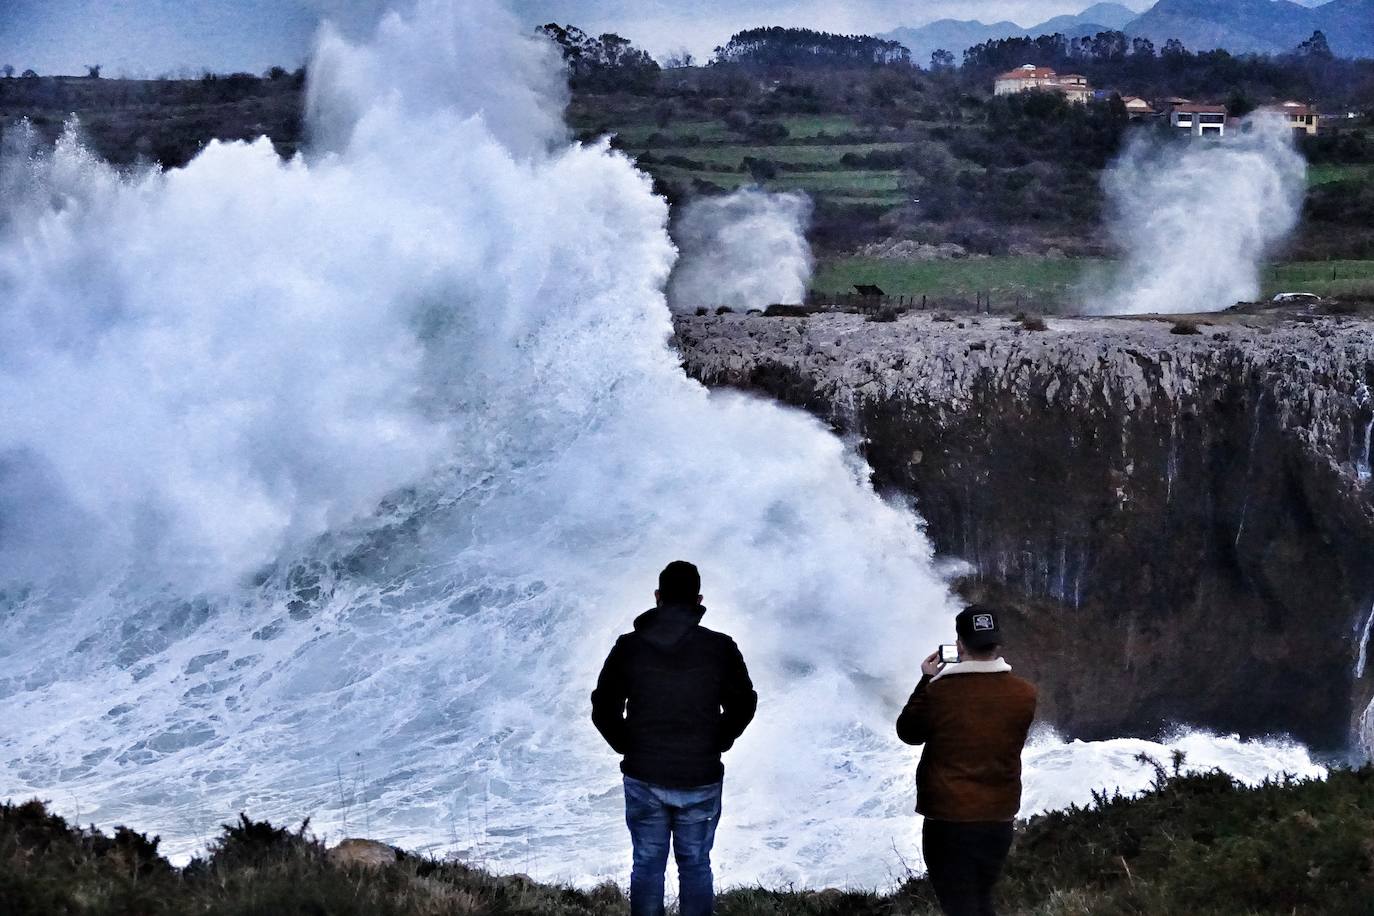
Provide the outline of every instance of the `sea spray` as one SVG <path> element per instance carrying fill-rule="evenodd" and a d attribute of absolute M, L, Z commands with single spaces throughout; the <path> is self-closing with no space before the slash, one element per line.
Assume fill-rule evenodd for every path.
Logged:
<path fill-rule="evenodd" d="M 724 196 L 697 198 L 684 206 L 671 231 L 681 253 L 668 287 L 668 302 L 675 311 L 689 311 L 699 308 L 729 307 L 737 310 L 762 309 L 772 304 L 796 304 L 804 299 L 813 268 L 813 258 L 805 234 L 811 211 L 810 199 L 799 193 L 772 193 L 748 187 Z"/>
<path fill-rule="evenodd" d="M 710 394 L 679 371 L 663 290 L 674 260 L 665 206 L 631 162 L 603 145 L 564 145 L 540 106 L 558 64 L 498 8 L 425 0 L 361 46 L 328 33 L 312 72 L 312 153 L 281 163 L 268 142 L 212 144 L 184 170 L 117 175 L 71 143 L 23 163 L 31 210 L 0 239 L 0 530 L 6 580 L 0 590 L 0 797 L 44 796 L 85 820 L 163 828 L 166 848 L 185 855 L 240 810 L 281 822 L 309 817 L 328 835 L 360 829 L 404 847 L 575 882 L 625 878 L 628 854 L 614 760 L 587 721 L 587 694 L 605 650 L 649 600 L 657 569 L 682 556 L 702 566 L 709 624 L 733 633 L 749 659 L 763 700 L 758 720 L 727 759 L 727 820 L 717 851 L 723 882 L 880 883 L 917 854 L 909 753 L 891 731 L 925 649 L 947 639 L 952 605 L 915 515 L 874 495 L 864 466 L 814 418 L 740 395 Z M 491 80 L 444 78 L 471 44 L 476 59 L 527 80 L 491 96 Z"/>
<path fill-rule="evenodd" d="M 650 601 L 656 570 L 682 556 L 704 571 L 708 621 L 739 639 L 764 699 L 758 721 L 729 757 L 734 831 L 721 835 L 720 860 L 735 880 L 838 880 L 913 844 L 908 755 L 889 732 L 924 646 L 937 644 L 954 608 L 914 514 L 875 495 L 864 467 L 817 419 L 752 398 L 711 394 L 680 372 L 663 291 L 674 260 L 665 204 L 629 160 L 604 144 L 568 145 L 539 112 L 560 64 L 498 10 L 429 0 L 387 19 L 365 47 L 326 32 L 312 73 L 311 153 L 282 163 L 267 142 L 213 144 L 183 170 L 119 176 L 93 160 L 68 168 L 60 150 L 50 164 L 72 173 L 76 191 L 13 229 L 0 248 L 5 462 L 6 481 L 46 480 L 44 497 L 6 508 L 31 531 L 29 576 L 6 587 L 0 794 L 80 798 L 86 818 L 190 825 L 174 846 L 240 809 L 279 820 L 308 816 L 336 830 L 344 815 L 338 773 L 368 772 L 362 792 L 374 833 L 412 848 L 482 853 L 492 865 L 523 868 L 531 829 L 543 871 L 582 881 L 621 874 L 626 856 L 614 758 L 587 722 L 587 694 L 605 650 Z M 491 80 L 463 78 L 466 47 L 525 86 L 489 94 Z M 55 602 L 53 592 L 79 559 L 96 569 L 92 586 Z M 99 545 L 98 557 L 67 556 L 69 546 Z"/>
<path fill-rule="evenodd" d="M 1220 138 L 1162 138 L 1144 133 L 1136 134 L 1119 158 L 1103 174 L 1103 186 L 1109 203 L 1108 230 L 1125 261 L 1110 278 L 1093 277 L 1080 293 L 1083 311 L 1109 314 L 1214 312 L 1259 297 L 1263 261 L 1297 226 L 1306 184 L 1306 165 L 1281 118 L 1260 113 Z"/>

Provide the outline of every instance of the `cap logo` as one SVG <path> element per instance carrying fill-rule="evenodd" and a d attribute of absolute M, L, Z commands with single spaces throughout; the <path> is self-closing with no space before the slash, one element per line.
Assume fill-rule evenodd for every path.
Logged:
<path fill-rule="evenodd" d="M 991 614 L 977 614 L 972 617 L 972 628 L 975 632 L 980 631 L 990 631 L 996 629 L 994 619 Z"/>

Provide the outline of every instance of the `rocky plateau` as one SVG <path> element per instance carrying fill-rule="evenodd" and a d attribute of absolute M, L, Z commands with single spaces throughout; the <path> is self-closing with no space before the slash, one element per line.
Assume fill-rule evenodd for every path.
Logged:
<path fill-rule="evenodd" d="M 956 587 L 967 597 L 1000 603 L 1011 611 L 1015 664 L 1042 685 L 1042 717 L 1075 738 L 1157 734 L 1182 724 L 1247 735 L 1287 734 L 1327 751 L 1374 747 L 1374 657 L 1370 642 L 1374 581 L 1374 485 L 1371 481 L 1371 432 L 1374 428 L 1374 325 L 1364 316 L 1289 312 L 1226 313 L 1176 325 L 1174 319 L 1049 318 L 1044 327 L 999 316 L 909 313 L 885 322 L 855 314 L 679 316 L 675 339 L 688 373 L 708 385 L 752 391 L 810 411 L 856 442 L 880 491 L 912 501 L 939 555 L 965 563 Z"/>

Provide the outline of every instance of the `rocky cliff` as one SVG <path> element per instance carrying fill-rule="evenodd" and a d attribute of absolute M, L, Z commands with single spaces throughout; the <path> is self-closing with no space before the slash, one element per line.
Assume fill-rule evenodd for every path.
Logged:
<path fill-rule="evenodd" d="M 1043 716 L 1072 735 L 1090 738 L 1190 724 L 1247 734 L 1287 732 L 1320 748 L 1347 747 L 1374 692 L 1374 663 L 1364 665 L 1374 591 L 1374 488 L 1370 483 L 1374 396 L 1374 326 L 1355 316 L 1231 316 L 1208 319 L 1198 333 L 1174 333 L 1171 321 L 1054 318 L 1045 331 L 1032 331 L 1004 318 L 906 315 L 891 323 L 829 313 L 810 317 L 712 316 L 679 318 L 676 337 L 687 371 L 709 385 L 751 389 L 811 411 L 858 440 L 879 488 L 910 495 L 939 553 L 968 562 L 960 591 L 1013 608 L 1016 660 L 1043 685 Z"/>

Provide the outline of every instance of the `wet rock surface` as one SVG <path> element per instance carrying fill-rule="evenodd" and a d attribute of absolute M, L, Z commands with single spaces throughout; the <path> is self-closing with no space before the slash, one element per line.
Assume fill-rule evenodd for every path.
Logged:
<path fill-rule="evenodd" d="M 970 565 L 959 586 L 967 597 L 1003 603 L 1013 611 L 1011 657 L 1042 686 L 1042 716 L 1074 737 L 1150 734 L 1182 723 L 1249 735 L 1285 732 L 1321 748 L 1349 748 L 1371 699 L 1374 664 L 1356 672 L 1374 596 L 1374 486 L 1370 482 L 1374 397 L 1374 324 L 1360 317 L 1235 315 L 1205 318 L 1199 333 L 1178 333 L 1172 321 L 1053 318 L 1041 332 L 994 315 L 951 319 L 919 313 L 880 323 L 856 315 L 679 317 L 676 340 L 688 372 L 708 385 L 757 391 L 813 412 L 858 441 L 880 489 L 911 497 L 938 552 Z"/>

